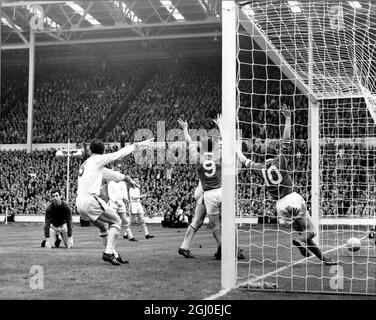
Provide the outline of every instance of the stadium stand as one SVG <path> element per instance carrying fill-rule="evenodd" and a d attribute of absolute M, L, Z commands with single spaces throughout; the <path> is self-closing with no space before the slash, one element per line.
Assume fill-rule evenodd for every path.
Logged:
<path fill-rule="evenodd" d="M 68 134 L 66 129 L 69 124 L 71 142 L 89 142 L 102 130 L 105 142 L 133 141 L 134 132 L 141 127 L 151 129 L 155 135 L 157 121 L 165 121 L 165 131 L 176 127 L 176 121 L 179 117 L 187 119 L 191 128 L 204 128 L 208 130 L 214 127 L 212 120 L 221 109 L 220 69 L 216 61 L 202 64 L 157 65 L 157 70 L 139 91 L 133 94 L 133 98 L 111 130 L 104 133 L 103 129 L 133 88 L 134 83 L 147 72 L 139 66 L 110 66 L 105 73 L 87 66 L 73 67 L 61 67 L 54 70 L 39 68 L 36 80 L 34 131 L 34 142 L 54 143 L 67 142 Z M 42 214 L 49 197 L 48 191 L 53 187 L 59 187 L 65 195 L 66 183 L 66 161 L 54 158 L 55 149 L 28 153 L 24 151 L 0 151 L 2 175 L 0 179 L 0 209 L 15 214 Z M 244 127 L 243 137 L 252 139 L 253 150 L 256 154 L 263 139 L 279 139 L 281 135 L 279 105 L 285 103 L 294 108 L 292 134 L 294 141 L 290 151 L 290 162 L 296 190 L 310 203 L 309 164 L 307 137 L 307 126 L 308 118 L 306 98 L 293 94 L 294 88 L 290 81 L 272 82 L 268 86 L 269 100 L 265 101 L 265 95 L 257 95 L 242 101 L 241 105 L 254 104 L 253 111 L 248 116 L 253 125 Z M 165 216 L 174 215 L 179 207 L 190 217 L 194 211 L 193 191 L 198 182 L 193 165 L 166 164 L 148 165 L 137 165 L 133 157 L 128 157 L 118 165 L 120 170 L 134 177 L 140 177 L 142 189 L 150 195 L 143 202 L 147 216 Z M 345 215 L 351 212 L 361 216 L 373 215 L 374 205 L 360 201 L 350 201 L 350 199 L 361 199 L 364 192 L 370 192 L 370 198 L 376 200 L 376 188 L 366 188 L 365 175 L 369 172 L 369 185 L 375 185 L 375 162 L 365 164 L 361 160 L 363 155 L 376 152 L 372 146 L 353 155 L 347 152 L 348 147 L 344 143 L 341 154 L 335 153 L 325 161 L 343 161 L 337 172 L 337 181 L 333 180 L 334 175 L 325 175 L 322 190 L 326 195 L 321 209 L 323 215 Z M 26 143 L 26 74 L 21 72 L 19 77 L 8 77 L 2 83 L 2 121 L 0 125 L 0 144 Z M 243 201 L 250 198 L 248 189 L 240 184 L 238 191 L 240 214 L 272 217 L 276 214 L 273 202 L 265 192 L 263 184 L 243 170 L 239 176 L 240 182 L 250 183 L 250 179 L 255 179 L 251 190 L 253 202 Z M 73 209 L 79 160 L 72 159 L 70 174 L 70 204 Z M 355 174 L 345 174 L 349 170 L 354 170 L 354 158 L 357 163 Z M 337 206 L 329 199 L 342 202 Z M 330 123 L 330 112 L 325 119 Z M 330 132 L 337 129 L 328 127 Z M 245 108 L 242 112 L 251 112 Z"/>

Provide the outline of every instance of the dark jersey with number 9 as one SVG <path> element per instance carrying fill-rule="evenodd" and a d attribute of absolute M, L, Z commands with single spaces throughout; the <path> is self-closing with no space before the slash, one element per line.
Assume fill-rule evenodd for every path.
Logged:
<path fill-rule="evenodd" d="M 252 170 L 256 175 L 262 179 L 266 187 L 266 190 L 269 192 L 273 199 L 278 200 L 289 194 L 293 192 L 293 183 L 290 175 L 288 171 L 288 163 L 285 155 L 281 154 L 272 159 L 268 159 L 265 163 L 261 164 L 259 163 L 252 166 Z"/>
<path fill-rule="evenodd" d="M 196 165 L 196 170 L 203 189 L 205 191 L 213 190 L 214 189 L 221 188 L 221 166 L 220 164 L 216 164 L 215 161 L 208 157 L 208 158 L 202 161 L 202 163 Z"/>

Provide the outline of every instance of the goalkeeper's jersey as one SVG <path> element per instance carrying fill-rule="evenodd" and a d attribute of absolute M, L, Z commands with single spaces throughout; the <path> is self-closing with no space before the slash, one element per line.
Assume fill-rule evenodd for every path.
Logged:
<path fill-rule="evenodd" d="M 287 151 L 289 144 L 288 142 L 283 142 L 281 150 L 283 152 L 272 159 L 265 160 L 265 163 L 257 163 L 252 166 L 252 171 L 259 177 L 264 181 L 266 189 L 272 197 L 273 199 L 278 200 L 289 194 L 293 192 L 293 183 L 290 174 L 288 170 L 288 162 L 284 154 Z"/>

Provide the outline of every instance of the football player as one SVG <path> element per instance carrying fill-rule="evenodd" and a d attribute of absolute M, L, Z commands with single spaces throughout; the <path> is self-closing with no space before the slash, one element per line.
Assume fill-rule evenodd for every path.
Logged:
<path fill-rule="evenodd" d="M 203 192 L 203 197 L 202 197 L 209 220 L 209 222 L 213 230 L 213 236 L 217 243 L 218 249 L 214 256 L 217 260 L 221 260 L 221 221 L 220 217 L 221 209 L 221 197 L 222 193 L 221 184 L 221 171 L 220 156 L 218 152 L 214 152 L 214 142 L 212 138 L 203 139 L 200 143 L 200 153 L 198 152 L 198 148 L 189 135 L 187 122 L 180 119 L 177 121 L 183 130 L 185 139 L 189 146 L 189 153 L 190 163 L 196 163 L 196 169 Z M 199 226 L 202 219 L 203 211 L 201 211 L 196 221 L 196 225 L 187 227 L 192 229 L 192 231 L 187 231 L 193 236 Z M 178 253 L 190 258 L 190 253 L 185 252 L 179 248 Z M 199 158 L 199 163 L 196 162 Z M 187 246 L 187 241 L 184 246 Z"/>
<path fill-rule="evenodd" d="M 125 181 L 120 181 L 118 182 L 114 181 L 110 181 L 107 186 L 108 192 L 109 201 L 109 205 L 112 209 L 118 213 L 122 221 L 122 224 L 124 228 L 124 233 L 123 238 L 128 239 L 131 241 L 137 241 L 133 236 L 130 226 L 129 205 L 128 207 L 129 202 L 128 195 L 127 185 Z M 130 185 L 134 185 L 133 181 Z"/>
<path fill-rule="evenodd" d="M 293 184 L 291 176 L 288 170 L 288 163 L 284 153 L 288 150 L 291 128 L 291 113 L 287 106 L 283 104 L 282 111 L 285 118 L 285 124 L 280 155 L 274 146 L 268 143 L 264 143 L 261 147 L 261 154 L 265 154 L 265 162 L 258 163 L 246 158 L 241 150 L 241 145 L 238 145 L 237 152 L 240 161 L 256 175 L 264 181 L 266 189 L 272 197 L 277 201 L 276 206 L 278 223 L 282 225 L 287 224 L 292 224 L 293 229 L 298 232 L 299 236 L 293 239 L 293 243 L 304 257 L 309 257 L 313 253 L 326 265 L 336 265 L 337 263 L 327 256 L 323 254 L 313 239 L 316 235 L 316 231 L 313 224 L 307 209 L 305 201 L 301 195 L 293 191 Z"/>
<path fill-rule="evenodd" d="M 59 247 L 61 241 L 60 238 L 61 237 L 63 241 L 66 248 L 73 248 L 73 241 L 72 232 L 73 228 L 72 215 L 71 210 L 69 206 L 61 197 L 60 191 L 57 189 L 52 189 L 51 192 L 52 201 L 46 209 L 45 218 L 44 231 L 45 239 L 42 243 L 42 247 L 45 247 L 49 249 L 53 247 Z"/>
<path fill-rule="evenodd" d="M 135 181 L 136 185 L 135 186 L 130 188 L 129 191 L 130 204 L 132 217 L 134 218 L 137 217 L 141 227 L 143 229 L 145 236 L 146 239 L 151 239 L 155 237 L 151 234 L 150 235 L 144 219 L 144 210 L 141 201 L 141 199 L 146 197 L 148 195 L 146 194 L 142 194 L 141 196 L 140 192 L 139 179 L 135 177 Z"/>
<path fill-rule="evenodd" d="M 221 260 L 221 205 L 222 199 L 221 178 L 220 149 L 214 150 L 212 139 L 205 140 L 201 142 L 200 150 L 207 150 L 200 159 L 200 163 L 195 166 L 199 177 L 199 184 L 195 191 L 196 208 L 194 217 L 191 224 L 188 226 L 182 246 L 178 249 L 178 253 L 188 258 L 194 258 L 189 249 L 190 242 L 203 223 L 208 212 L 209 222 L 213 230 L 213 235 L 216 240 L 218 245 L 218 249 L 214 256 L 217 260 Z M 185 139 L 189 146 L 190 163 L 197 163 L 198 150 L 188 133 L 188 123 L 180 119 L 178 121 L 184 131 Z M 222 135 L 222 119 L 219 114 L 216 120 L 213 120 L 219 128 L 220 136 Z M 241 249 L 237 248 L 237 259 L 246 259 Z M 205 182 L 205 188 L 202 186 Z"/>
<path fill-rule="evenodd" d="M 108 239 L 103 241 L 106 245 L 105 251 L 103 252 L 102 259 L 114 265 L 120 265 L 121 262 L 126 261 L 122 259 L 115 249 L 122 222 L 118 214 L 111 208 L 107 204 L 104 200 L 99 197 L 102 182 L 103 178 L 108 181 L 120 181 L 126 179 L 126 176 L 118 172 L 105 168 L 108 164 L 122 158 L 138 149 L 140 146 L 151 147 L 153 139 L 149 139 L 142 142 L 127 146 L 115 152 L 111 153 L 105 154 L 105 147 L 103 142 L 96 139 L 91 142 L 90 147 L 91 156 L 80 166 L 78 177 L 78 185 L 76 203 L 78 211 L 83 219 L 92 221 L 94 225 L 97 220 L 104 223 L 108 224 L 108 235 L 103 235 Z M 102 232 L 101 227 L 97 226 Z"/>

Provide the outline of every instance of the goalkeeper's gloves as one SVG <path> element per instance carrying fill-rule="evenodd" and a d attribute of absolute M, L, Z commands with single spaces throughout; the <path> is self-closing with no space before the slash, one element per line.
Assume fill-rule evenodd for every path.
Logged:
<path fill-rule="evenodd" d="M 50 239 L 48 238 L 44 239 L 46 240 L 45 243 L 45 248 L 50 249 L 52 248 L 50 241 Z"/>
<path fill-rule="evenodd" d="M 68 237 L 67 242 L 67 248 L 69 249 L 73 247 L 73 237 L 71 236 L 72 237 Z"/>

